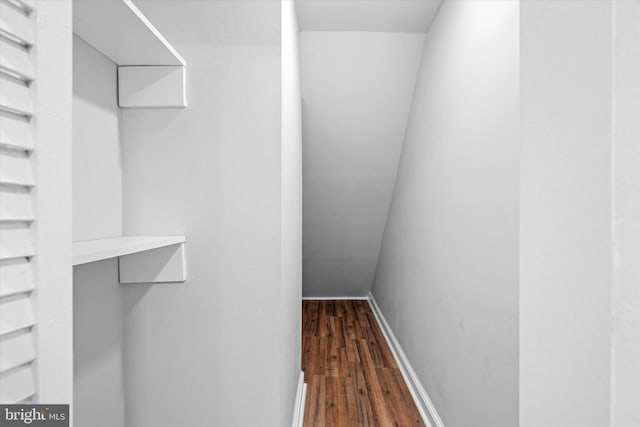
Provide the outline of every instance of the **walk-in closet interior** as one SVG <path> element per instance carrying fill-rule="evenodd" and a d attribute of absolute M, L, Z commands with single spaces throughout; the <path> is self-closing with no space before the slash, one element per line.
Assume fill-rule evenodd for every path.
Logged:
<path fill-rule="evenodd" d="M 64 425 L 79 427 L 410 427 L 635 427 L 640 425 L 640 197 L 640 0 L 0 0 L 0 425 L 16 425 L 33 409 L 33 417 L 64 414 Z"/>

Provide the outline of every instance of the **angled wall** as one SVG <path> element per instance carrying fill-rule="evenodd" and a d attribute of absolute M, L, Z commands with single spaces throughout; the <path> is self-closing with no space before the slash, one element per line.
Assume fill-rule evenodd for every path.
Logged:
<path fill-rule="evenodd" d="M 373 288 L 373 293 L 441 417 L 447 427 L 487 426 L 512 427 L 518 425 L 518 217 L 519 137 L 518 120 L 519 2 L 500 1 L 445 1 L 427 34 L 394 193 Z"/>
<path fill-rule="evenodd" d="M 302 69 L 304 206 L 303 221 L 303 296 L 365 296 L 371 288 L 394 182 L 424 37 L 420 34 L 360 32 L 303 32 L 301 36 L 301 65 Z"/>

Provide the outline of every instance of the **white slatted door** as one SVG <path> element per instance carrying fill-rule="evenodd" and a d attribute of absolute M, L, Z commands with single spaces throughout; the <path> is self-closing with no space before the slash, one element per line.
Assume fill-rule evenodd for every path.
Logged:
<path fill-rule="evenodd" d="M 33 260 L 37 254 L 35 248 L 35 219 L 33 205 L 33 191 L 36 184 L 33 171 L 34 135 L 34 97 L 33 82 L 34 10 L 30 2 L 15 0 L 0 0 L 0 403 L 14 403 L 34 400 L 36 392 L 34 365 L 36 357 L 33 331 L 35 323 L 33 293 L 35 288 Z"/>

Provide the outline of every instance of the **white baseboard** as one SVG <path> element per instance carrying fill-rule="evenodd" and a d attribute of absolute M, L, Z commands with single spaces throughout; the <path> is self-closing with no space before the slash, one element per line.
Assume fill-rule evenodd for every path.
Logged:
<path fill-rule="evenodd" d="M 367 300 L 370 298 L 367 296 L 334 296 L 330 297 L 302 297 L 302 300 Z"/>
<path fill-rule="evenodd" d="M 368 300 L 370 306 L 387 341 L 400 370 L 425 424 L 429 427 L 445 427 L 437 412 L 435 407 L 427 394 L 396 337 L 389 325 L 371 293 L 369 293 Z"/>
<path fill-rule="evenodd" d="M 294 410 L 292 420 L 292 427 L 302 427 L 304 419 L 304 413 L 306 397 L 307 385 L 304 381 L 304 373 L 300 372 L 296 394 L 296 397 L 294 405 Z"/>

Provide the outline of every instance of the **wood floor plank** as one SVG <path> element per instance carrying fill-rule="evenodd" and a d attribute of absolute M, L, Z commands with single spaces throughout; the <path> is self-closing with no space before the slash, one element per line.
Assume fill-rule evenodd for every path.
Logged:
<path fill-rule="evenodd" d="M 326 357 L 316 357 L 316 355 L 326 355 L 327 351 L 327 341 L 326 337 L 308 337 L 307 339 L 310 343 L 310 350 L 308 354 L 312 355 L 306 363 L 306 372 L 310 375 L 325 375 L 325 367 Z"/>
<path fill-rule="evenodd" d="M 367 345 L 372 362 L 375 367 L 384 368 L 385 366 L 385 360 L 380 349 L 378 344 L 376 341 L 368 340 L 361 340 Z"/>
<path fill-rule="evenodd" d="M 341 426 L 349 426 L 349 421 L 347 399 L 342 378 L 336 377 L 329 377 L 325 376 L 325 393 L 326 397 L 325 412 L 326 425 Z"/>
<path fill-rule="evenodd" d="M 360 360 L 356 344 L 356 340 L 354 339 L 347 339 L 345 348 L 347 355 L 347 360 L 350 362 L 360 362 Z"/>
<path fill-rule="evenodd" d="M 310 375 L 307 381 L 307 393 L 303 426 L 306 427 L 326 426 L 325 413 L 325 378 L 321 375 Z"/>
<path fill-rule="evenodd" d="M 401 392 L 395 396 L 398 399 L 402 402 L 412 401 L 413 399 L 399 369 L 387 369 L 387 379 L 392 386 L 390 386 L 394 391 L 395 393 Z M 423 426 L 424 424 L 416 406 L 412 405 L 406 413 L 406 414 L 409 419 L 409 425 L 416 426 Z"/>
<path fill-rule="evenodd" d="M 342 379 L 341 384 L 343 388 L 346 399 L 348 420 L 349 425 L 356 426 L 363 425 L 359 416 L 359 413 L 357 403 L 358 400 L 356 394 L 355 378 L 354 378 L 349 375 L 350 369 L 348 362 L 346 363 L 347 375 L 340 378 Z"/>
<path fill-rule="evenodd" d="M 397 368 L 396 362 L 380 328 L 373 312 L 369 312 L 367 316 L 372 334 L 369 335 L 370 341 L 375 341 L 377 345 L 377 349 L 379 352 L 379 356 L 382 360 L 383 367 L 393 368 Z"/>
<path fill-rule="evenodd" d="M 343 333 L 345 337 L 345 339 L 350 340 L 356 339 L 355 328 L 352 318 L 346 316 L 344 317 L 343 318 Z"/>
<path fill-rule="evenodd" d="M 354 393 L 356 398 L 356 409 L 357 419 L 359 423 L 358 426 L 371 426 L 375 425 L 373 412 L 367 391 L 367 387 L 360 363 L 350 363 L 350 376 L 353 380 Z"/>
<path fill-rule="evenodd" d="M 325 314 L 330 317 L 336 316 L 335 315 L 335 307 L 336 301 L 332 300 L 326 300 L 324 301 L 325 309 Z"/>
<path fill-rule="evenodd" d="M 361 364 L 369 398 L 373 411 L 376 424 L 383 426 L 393 425 L 386 408 L 386 404 L 384 398 L 376 372 L 374 364 L 366 340 L 358 340 L 358 348 L 361 360 Z"/>
<path fill-rule="evenodd" d="M 308 301 L 308 304 L 303 304 L 303 336 L 316 336 L 318 328 L 318 317 L 317 313 L 318 311 L 318 301 Z"/>
<path fill-rule="evenodd" d="M 344 333 L 343 322 L 342 318 L 333 316 L 329 320 L 329 324 L 331 332 L 335 338 L 336 344 L 339 348 L 343 348 L 346 346 Z"/>
<path fill-rule="evenodd" d="M 348 306 L 347 301 L 342 300 L 344 301 L 337 300 L 336 302 L 335 300 L 335 316 L 338 317 L 343 318 L 347 316 L 347 308 Z"/>
<path fill-rule="evenodd" d="M 367 301 L 349 300 L 332 301 L 304 300 L 303 305 L 302 365 L 308 385 L 304 427 L 415 426 L 424 426 L 418 411 Z"/>
<path fill-rule="evenodd" d="M 344 378 L 348 378 L 349 376 L 349 362 L 347 353 L 346 348 L 341 348 L 339 354 L 339 360 L 338 369 L 339 377 Z"/>
<path fill-rule="evenodd" d="M 326 337 L 328 332 L 328 318 L 326 312 L 326 301 L 322 300 L 323 301 L 319 301 L 318 314 L 318 336 L 322 337 Z"/>
<path fill-rule="evenodd" d="M 420 425 L 421 419 L 418 411 L 408 411 L 404 403 L 402 394 L 398 392 L 398 385 L 394 376 L 391 368 L 376 368 L 376 373 L 386 404 L 387 411 L 395 426 L 402 427 L 407 426 Z"/>
<path fill-rule="evenodd" d="M 310 343 L 310 339 L 303 334 L 301 344 L 301 356 L 302 354 L 301 367 L 302 371 L 305 372 L 305 383 L 308 380 L 306 372 L 307 371 L 307 367 L 309 363 L 311 358 L 309 353 L 311 353 Z"/>
<path fill-rule="evenodd" d="M 328 377 L 339 377 L 339 359 L 340 355 L 339 352 L 339 348 L 336 348 L 333 339 L 329 338 L 328 350 L 326 354 L 325 366 L 325 370 L 324 375 Z"/>

